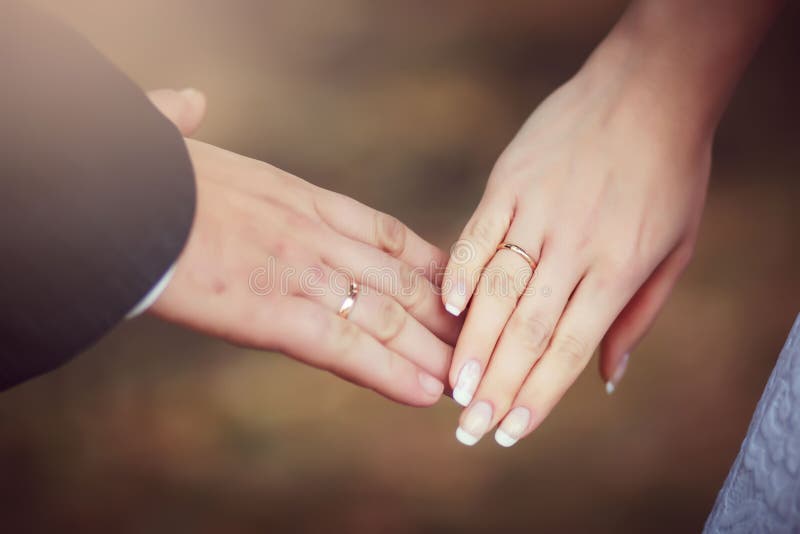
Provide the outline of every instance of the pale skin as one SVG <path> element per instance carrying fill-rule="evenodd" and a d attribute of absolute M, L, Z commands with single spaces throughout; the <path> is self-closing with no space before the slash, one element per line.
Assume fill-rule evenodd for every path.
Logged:
<path fill-rule="evenodd" d="M 195 171 L 198 197 L 194 224 L 169 285 L 149 311 L 156 316 L 248 347 L 280 351 L 300 361 L 328 371 L 398 402 L 416 406 L 428 406 L 440 399 L 461 323 L 441 308 L 439 291 L 431 280 L 447 259 L 445 254 L 419 237 L 395 219 L 339 194 L 324 190 L 270 165 L 188 138 L 186 143 Z M 205 110 L 205 98 L 196 91 L 159 90 L 149 94 L 154 104 L 188 137 L 198 127 Z M 362 286 L 355 305 L 347 320 L 337 315 L 352 278 Z M 378 271 L 381 276 L 365 276 Z"/>
<path fill-rule="evenodd" d="M 458 438 L 471 445 L 498 424 L 497 441 L 507 446 L 530 434 L 547 416 L 601 344 L 600 371 L 612 391 L 622 377 L 630 351 L 642 337 L 690 259 L 704 203 L 714 131 L 731 91 L 781 3 L 776 0 L 711 0 L 707 2 L 637 0 L 576 76 L 555 92 L 535 112 L 497 162 L 480 204 L 458 242 L 468 251 L 452 255 L 445 273 L 442 298 L 447 310 L 459 316 L 468 307 L 464 328 L 440 306 L 432 272 L 448 258 L 394 219 L 262 163 L 196 141 L 186 140 L 197 175 L 198 203 L 195 223 L 171 284 L 150 310 L 157 316 L 246 346 L 279 351 L 372 389 L 396 401 L 421 406 L 436 403 L 448 380 L 456 399 L 469 407 L 461 415 Z M 385 267 L 409 291 L 362 294 L 348 321 L 336 315 L 349 278 L 336 269 L 358 274 L 375 267 Z M 200 122 L 205 105 L 201 95 L 162 91 L 151 95 L 155 104 L 188 136 Z M 291 282 L 287 291 L 254 292 L 252 277 L 272 257 L 279 271 L 318 273 L 303 283 Z M 523 257 L 506 250 L 495 252 L 501 242 L 518 244 L 536 260 L 535 277 Z M 476 370 L 465 382 L 465 363 Z"/>
<path fill-rule="evenodd" d="M 497 161 L 479 205 L 464 229 L 445 271 L 442 300 L 450 313 L 467 315 L 448 374 L 456 400 L 466 406 L 460 417 L 457 438 L 471 446 L 497 425 L 495 439 L 507 447 L 531 433 L 549 414 L 601 346 L 600 371 L 610 393 L 620 382 L 632 350 L 647 330 L 692 256 L 705 198 L 715 128 L 738 79 L 781 5 L 780 1 L 734 0 L 638 0 L 631 3 L 624 16 L 576 75 L 541 104 Z M 495 251 L 504 241 L 520 245 L 536 262 L 535 276 L 523 257 L 508 250 Z"/>

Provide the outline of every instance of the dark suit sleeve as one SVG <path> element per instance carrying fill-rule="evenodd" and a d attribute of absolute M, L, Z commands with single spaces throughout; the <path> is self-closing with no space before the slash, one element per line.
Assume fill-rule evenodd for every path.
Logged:
<path fill-rule="evenodd" d="M 10 0 L 0 3 L 0 390 L 52 369 L 92 344 L 125 316 L 175 262 L 186 241 L 194 216 L 195 188 L 193 172 L 181 134 L 149 103 L 144 93 L 95 50 L 86 40 L 46 15 Z"/>

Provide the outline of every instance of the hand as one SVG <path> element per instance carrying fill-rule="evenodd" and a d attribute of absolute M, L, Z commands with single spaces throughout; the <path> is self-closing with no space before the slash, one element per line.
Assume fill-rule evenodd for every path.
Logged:
<path fill-rule="evenodd" d="M 320 188 L 269 165 L 193 140 L 186 141 L 196 174 L 198 202 L 193 228 L 169 285 L 150 310 L 157 316 L 246 346 L 281 351 L 301 361 L 330 371 L 397 401 L 413 405 L 430 405 L 440 398 L 460 324 L 440 307 L 438 288 L 431 282 L 435 269 L 446 261 L 445 254 L 420 238 L 395 219 L 341 195 Z M 156 105 L 186 133 L 196 128 L 205 102 L 190 102 L 179 94 L 169 91 L 151 95 Z M 348 320 L 337 314 L 353 277 L 361 289 Z"/>
<path fill-rule="evenodd" d="M 500 422 L 496 440 L 507 447 L 537 428 L 587 364 L 604 336 L 600 367 L 610 392 L 619 381 L 627 363 L 627 354 L 645 332 L 692 255 L 709 173 L 711 134 L 682 122 L 684 115 L 663 112 L 654 96 L 605 66 L 597 71 L 587 67 L 540 105 L 496 163 L 480 203 L 454 248 L 443 282 L 443 300 L 450 313 L 460 313 L 472 299 L 464 327 L 457 343 L 449 376 L 456 400 L 467 407 L 460 419 L 458 438 L 470 446 Z M 534 274 L 522 255 L 496 247 L 503 242 L 517 244 L 538 263 Z"/>

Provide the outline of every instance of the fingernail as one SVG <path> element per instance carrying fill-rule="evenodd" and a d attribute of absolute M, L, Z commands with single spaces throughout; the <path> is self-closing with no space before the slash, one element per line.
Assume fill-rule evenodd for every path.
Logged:
<path fill-rule="evenodd" d="M 448 303 L 445 304 L 445 308 L 447 312 L 456 317 L 457 317 L 461 314 L 463 310 L 455 305 L 448 302 Z"/>
<path fill-rule="evenodd" d="M 615 390 L 624 376 L 628 363 L 630 354 L 626 353 L 622 358 L 614 372 L 610 380 L 606 382 L 605 386 L 607 395 L 611 395 Z"/>
<path fill-rule="evenodd" d="M 425 392 L 432 396 L 439 397 L 442 393 L 444 388 L 443 383 L 431 375 L 423 371 L 419 371 L 418 376 L 418 381 Z"/>
<path fill-rule="evenodd" d="M 463 281 L 458 281 L 453 290 L 448 293 L 445 304 L 446 311 L 452 315 L 458 317 L 463 311 L 466 306 L 466 287 Z"/>
<path fill-rule="evenodd" d="M 465 445 L 471 446 L 478 442 L 489 428 L 492 416 L 492 407 L 488 402 L 480 401 L 470 408 L 456 432 L 456 439 Z"/>
<path fill-rule="evenodd" d="M 510 412 L 505 418 L 495 434 L 495 439 L 498 444 L 504 447 L 510 447 L 516 443 L 522 436 L 529 426 L 531 417 L 530 411 L 524 407 L 517 407 Z"/>
<path fill-rule="evenodd" d="M 481 373 L 481 364 L 475 359 L 465 362 L 460 371 L 453 391 L 453 399 L 459 404 L 465 407 L 469 405 L 480 381 Z"/>
<path fill-rule="evenodd" d="M 202 93 L 196 89 L 192 88 L 186 88 L 182 90 L 181 89 L 180 94 L 194 106 L 196 106 L 200 104 L 204 98 Z"/>

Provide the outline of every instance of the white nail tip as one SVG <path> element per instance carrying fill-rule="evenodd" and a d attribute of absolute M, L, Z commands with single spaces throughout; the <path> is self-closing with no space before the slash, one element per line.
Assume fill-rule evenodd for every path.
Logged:
<path fill-rule="evenodd" d="M 456 431 L 456 439 L 463 444 L 467 446 L 473 446 L 481 439 L 470 434 L 461 428 L 459 427 Z"/>
<path fill-rule="evenodd" d="M 453 399 L 460 405 L 465 407 L 469 405 L 472 399 L 473 395 L 472 393 L 464 389 L 460 388 L 453 389 Z"/>
<path fill-rule="evenodd" d="M 615 386 L 613 382 L 612 381 L 608 381 L 605 385 L 605 390 L 608 395 L 609 395 L 613 394 L 615 390 Z"/>
<path fill-rule="evenodd" d="M 519 439 L 512 437 L 501 429 L 498 429 L 495 434 L 495 439 L 498 444 L 504 447 L 510 447 L 514 445 Z"/>
<path fill-rule="evenodd" d="M 456 317 L 457 317 L 461 314 L 462 310 L 455 306 L 449 303 L 448 303 L 444 305 L 447 312 Z"/>

